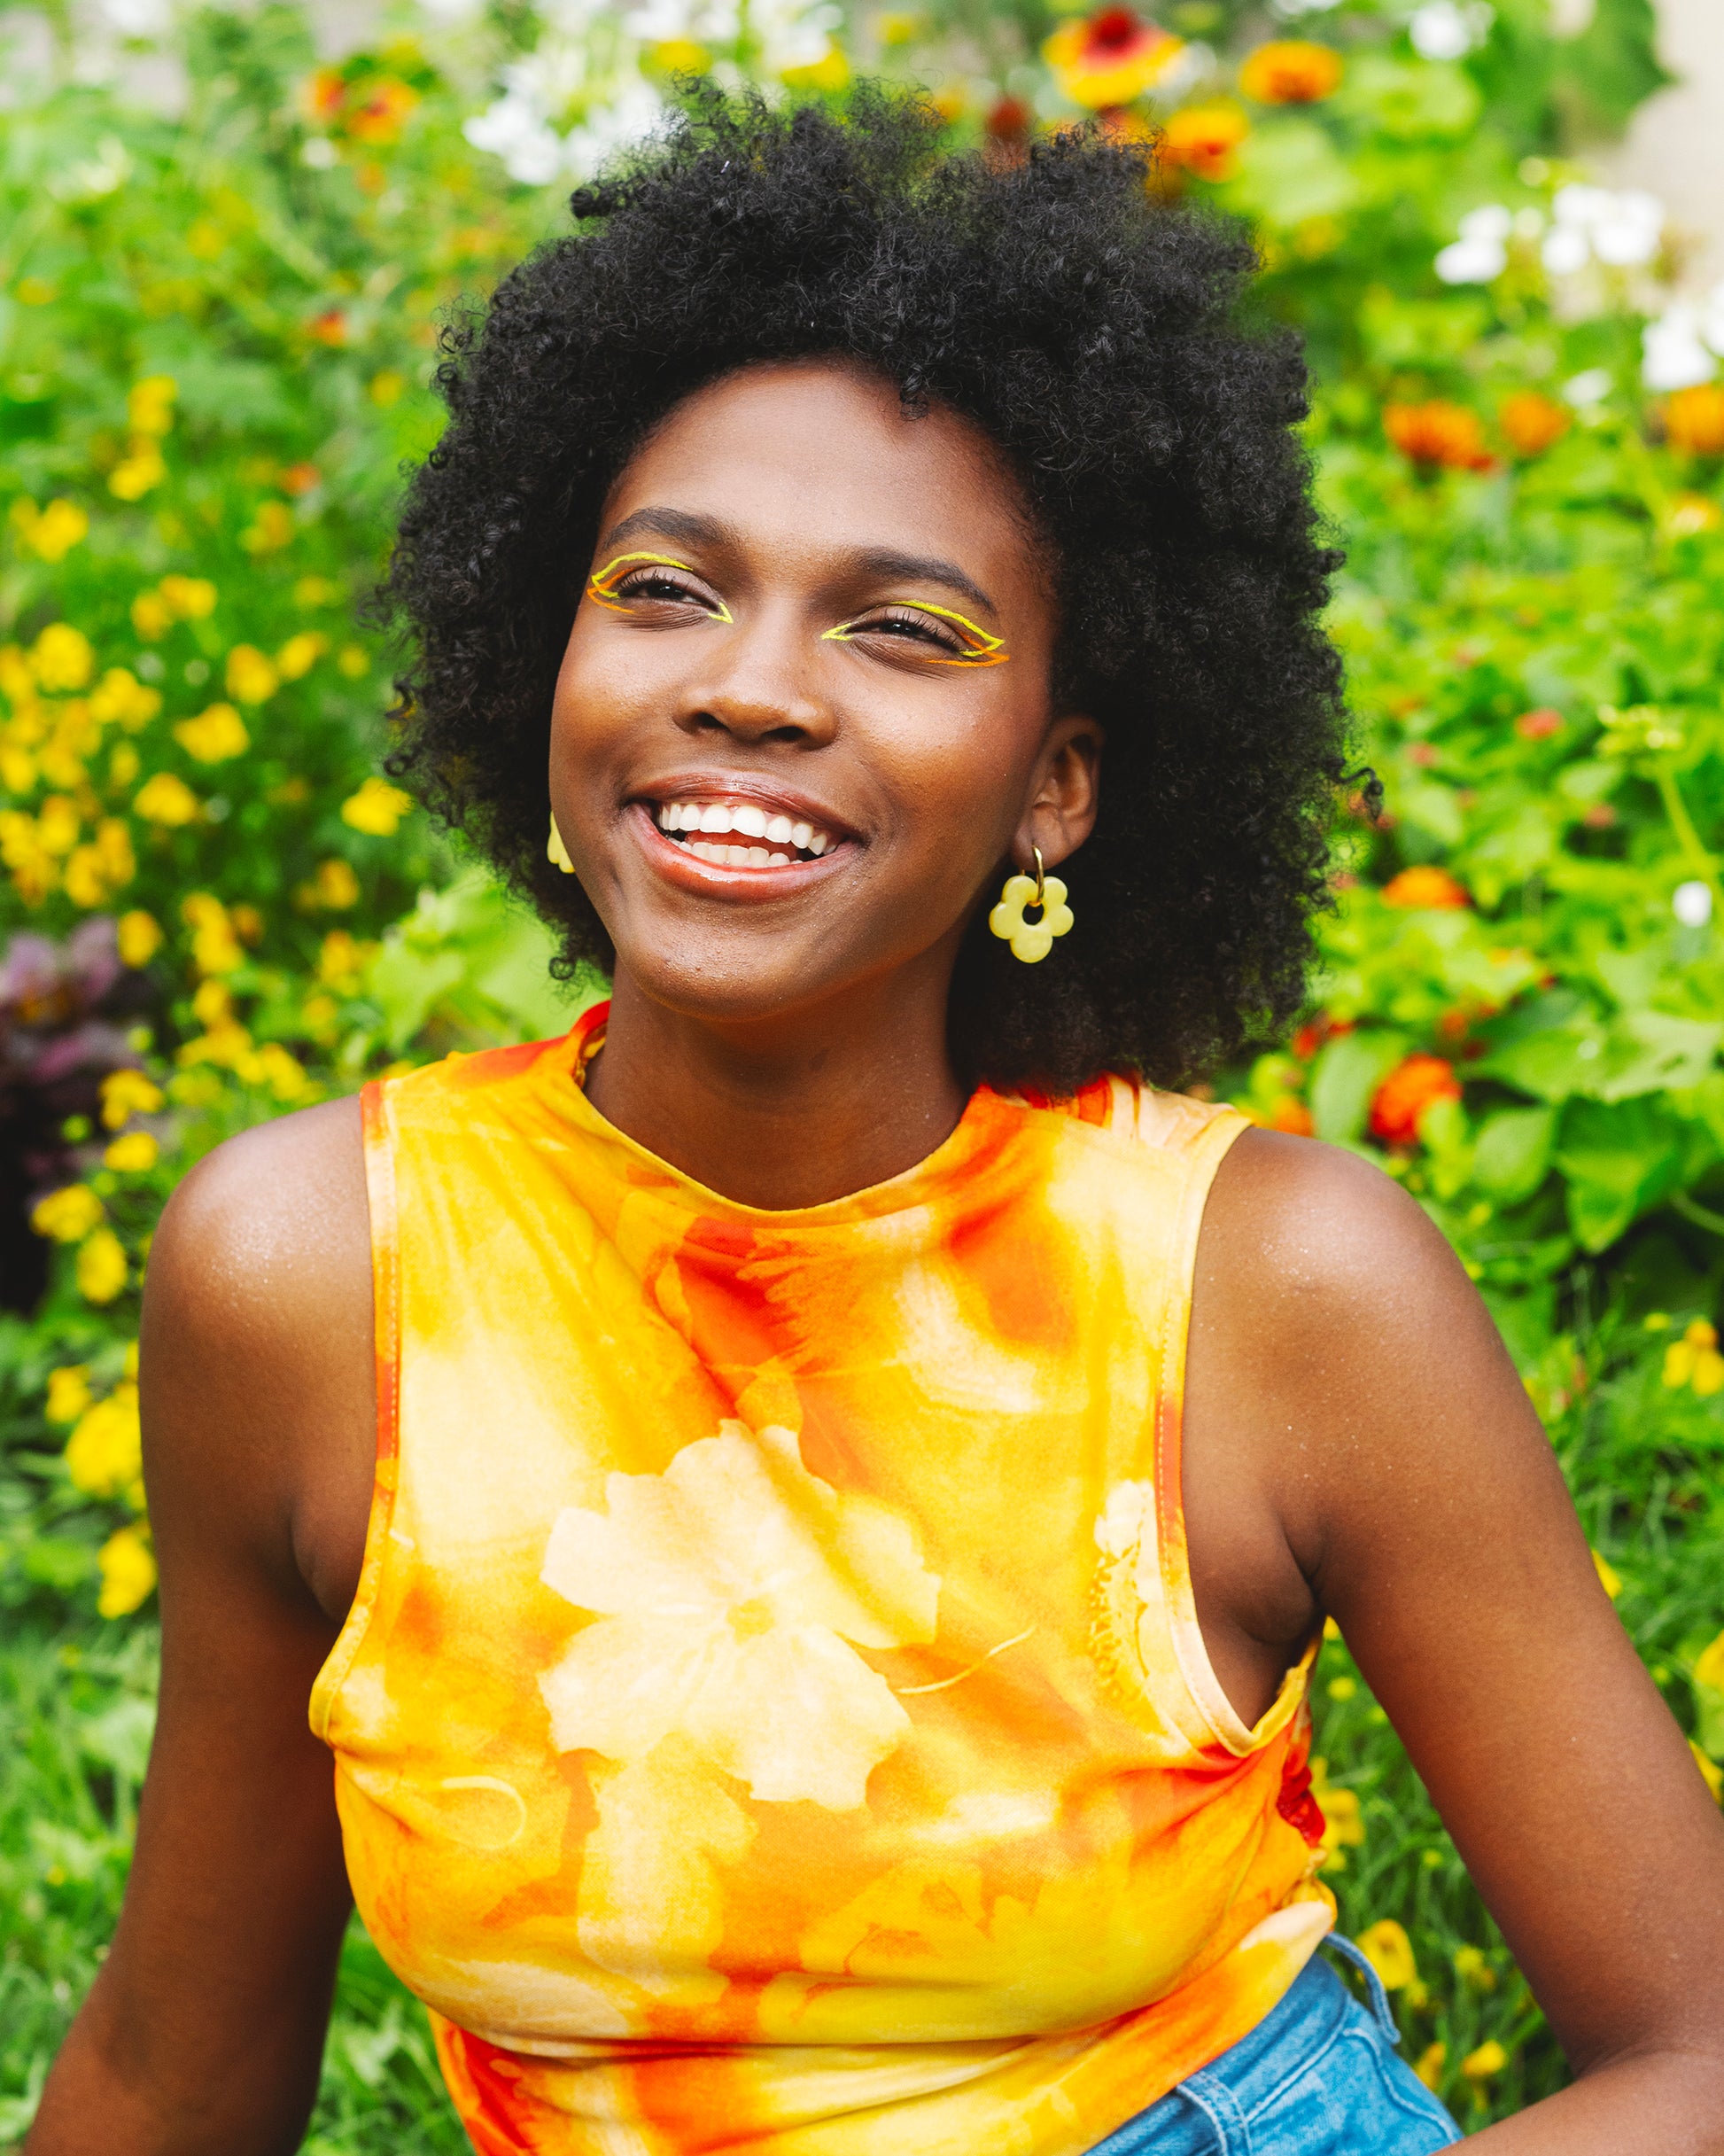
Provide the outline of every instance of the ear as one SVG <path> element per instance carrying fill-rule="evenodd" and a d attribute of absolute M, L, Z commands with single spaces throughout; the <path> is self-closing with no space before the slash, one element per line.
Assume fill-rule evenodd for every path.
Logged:
<path fill-rule="evenodd" d="M 1098 814 L 1099 767 L 1104 736 L 1099 725 L 1085 714 L 1068 714 L 1054 721 L 1043 751 L 1029 806 L 1013 838 L 1012 859 L 1026 874 L 1034 871 L 1034 850 L 1039 847 L 1045 865 L 1051 868 L 1068 858 L 1091 835 Z"/>

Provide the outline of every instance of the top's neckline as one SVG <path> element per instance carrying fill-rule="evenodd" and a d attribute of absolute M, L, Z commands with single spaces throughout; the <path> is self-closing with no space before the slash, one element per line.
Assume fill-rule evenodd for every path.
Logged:
<path fill-rule="evenodd" d="M 593 1006 L 579 1017 L 557 1052 L 559 1107 L 579 1125 L 630 1155 L 674 1187 L 686 1203 L 703 1212 L 721 1211 L 740 1218 L 788 1226 L 821 1226 L 905 1212 L 928 1203 L 998 1143 L 1002 1118 L 1013 1104 L 984 1084 L 975 1087 L 952 1130 L 928 1156 L 888 1179 L 812 1206 L 785 1209 L 757 1208 L 716 1190 L 658 1156 L 609 1120 L 591 1101 L 585 1089 L 585 1072 L 603 1046 L 610 1006 L 608 1000 Z"/>

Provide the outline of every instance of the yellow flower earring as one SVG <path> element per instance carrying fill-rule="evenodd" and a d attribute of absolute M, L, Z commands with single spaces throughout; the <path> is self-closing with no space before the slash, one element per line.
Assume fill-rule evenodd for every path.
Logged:
<path fill-rule="evenodd" d="M 1045 876 L 1040 848 L 1032 848 L 1036 863 L 1035 878 L 1018 872 L 1005 882 L 1000 900 L 990 913 L 989 924 L 993 935 L 1008 942 L 1014 957 L 1025 963 L 1037 963 L 1047 955 L 1055 938 L 1070 931 L 1075 918 L 1067 900 L 1067 886 L 1060 878 Z M 1034 924 L 1025 920 L 1026 908 L 1041 908 L 1041 920 Z"/>
<path fill-rule="evenodd" d="M 547 856 L 549 861 L 565 874 L 574 874 L 574 868 L 563 842 L 553 811 L 550 816 Z"/>

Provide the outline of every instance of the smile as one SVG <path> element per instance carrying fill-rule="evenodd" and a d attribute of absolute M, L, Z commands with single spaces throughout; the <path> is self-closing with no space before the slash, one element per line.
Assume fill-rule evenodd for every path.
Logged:
<path fill-rule="evenodd" d="M 708 800 L 663 803 L 651 812 L 660 831 L 686 851 L 713 867 L 751 869 L 794 868 L 821 858 L 838 842 L 835 836 L 812 822 L 767 810 L 755 802 Z"/>

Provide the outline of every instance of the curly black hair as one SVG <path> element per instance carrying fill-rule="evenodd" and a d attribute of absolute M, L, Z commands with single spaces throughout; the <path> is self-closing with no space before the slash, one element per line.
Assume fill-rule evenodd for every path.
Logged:
<path fill-rule="evenodd" d="M 560 930 L 565 965 L 613 955 L 586 894 L 545 861 L 547 743 L 554 687 L 609 486 L 654 425 L 690 392 L 749 363 L 829 354 L 878 372 L 913 412 L 935 400 L 974 421 L 1003 450 L 1053 549 L 1062 615 L 1054 696 L 1106 727 L 1102 811 L 1093 837 L 1065 869 L 1079 926 L 1040 966 L 1017 964 L 977 915 L 960 951 L 951 1006 L 951 1049 L 966 1077 L 1064 1093 L 1108 1068 L 1181 1084 L 1287 1020 L 1301 1001 L 1344 739 L 1340 666 L 1316 619 L 1339 556 L 1320 543 L 1296 424 L 1307 413 L 1304 369 L 1295 339 L 1240 320 L 1254 253 L 1237 227 L 1159 198 L 1152 151 L 1087 129 L 1036 144 L 1021 160 L 940 153 L 941 122 L 926 103 L 877 85 L 861 88 L 842 115 L 695 90 L 660 138 L 571 199 L 579 230 L 540 248 L 500 286 L 488 308 L 448 328 L 438 381 L 452 421 L 409 486 L 385 595 L 415 639 L 390 764 Z"/>

